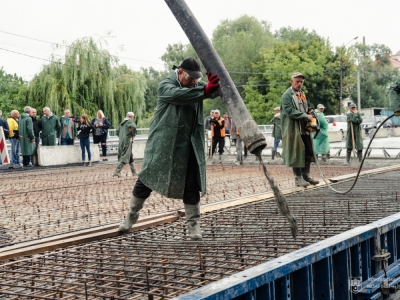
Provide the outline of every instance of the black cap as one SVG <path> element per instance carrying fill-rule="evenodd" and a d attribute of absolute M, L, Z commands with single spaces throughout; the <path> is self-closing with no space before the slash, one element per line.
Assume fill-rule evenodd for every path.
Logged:
<path fill-rule="evenodd" d="M 199 63 L 196 59 L 192 57 L 193 58 L 188 58 L 183 61 L 180 66 L 180 68 L 184 69 L 189 75 L 190 77 L 195 79 L 200 78 L 202 78 L 201 68 Z"/>

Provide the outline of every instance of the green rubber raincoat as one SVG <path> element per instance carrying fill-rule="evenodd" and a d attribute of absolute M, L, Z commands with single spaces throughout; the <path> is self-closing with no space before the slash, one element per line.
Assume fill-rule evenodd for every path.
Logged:
<path fill-rule="evenodd" d="M 318 119 L 320 127 L 320 131 L 318 135 L 317 134 L 317 138 L 313 139 L 314 149 L 315 153 L 318 154 L 328 154 L 330 151 L 330 147 L 328 133 L 328 123 L 325 118 L 324 113 L 320 112 L 318 109 L 314 111 Z"/>
<path fill-rule="evenodd" d="M 158 88 L 158 99 L 156 112 L 151 122 L 144 155 L 143 165 L 139 175 L 140 180 L 149 188 L 168 198 L 183 199 L 190 145 L 192 145 L 197 160 L 199 173 L 197 175 L 200 190 L 204 196 L 206 192 L 206 177 L 204 143 L 203 104 L 205 83 L 201 81 L 193 88 L 181 87 L 177 78 L 177 74 L 174 69 L 166 79 L 161 82 Z"/>
<path fill-rule="evenodd" d="M 308 115 L 300 111 L 295 93 L 290 86 L 282 96 L 280 108 L 282 137 L 283 155 L 283 159 L 285 164 L 290 167 L 296 167 L 305 168 L 305 147 L 301 137 L 301 121 L 305 121 L 308 119 Z M 313 156 L 310 161 L 314 161 Z"/>
<path fill-rule="evenodd" d="M 21 155 L 26 156 L 33 155 L 35 151 L 35 143 L 30 140 L 35 139 L 35 135 L 34 135 L 32 118 L 27 113 L 23 113 L 19 121 L 19 129 L 18 127 L 20 137 L 19 138 L 21 150 Z"/>
<path fill-rule="evenodd" d="M 399 78 L 390 86 L 389 91 L 389 97 L 391 105 L 392 108 L 394 112 L 399 111 L 400 111 L 400 78 Z"/>
<path fill-rule="evenodd" d="M 42 146 L 55 146 L 56 144 L 56 137 L 60 136 L 60 125 L 59 120 L 57 116 L 53 114 L 52 114 L 48 117 L 47 118 L 44 114 L 41 119 L 42 130 L 41 135 L 42 142 Z"/>
<path fill-rule="evenodd" d="M 280 113 L 276 113 L 272 119 L 271 118 L 270 124 L 272 124 L 274 125 L 272 133 L 272 137 L 279 139 L 282 139 L 281 126 L 281 117 Z"/>
<path fill-rule="evenodd" d="M 355 148 L 357 150 L 362 150 L 363 148 L 363 142 L 362 138 L 361 129 L 362 118 L 360 114 L 359 113 L 355 114 L 351 113 L 347 113 L 347 118 L 348 124 L 347 128 L 346 147 L 347 149 L 351 149 L 353 148 L 352 143 L 352 137 L 351 128 L 352 126 L 354 130 L 354 134 Z M 353 126 L 350 125 L 352 124 Z"/>
<path fill-rule="evenodd" d="M 129 164 L 130 162 L 130 158 L 132 151 L 133 140 L 136 134 L 136 125 L 131 119 L 127 118 L 125 118 L 120 124 L 116 130 L 116 133 L 119 138 L 118 158 L 118 162 L 124 162 L 125 164 Z"/>

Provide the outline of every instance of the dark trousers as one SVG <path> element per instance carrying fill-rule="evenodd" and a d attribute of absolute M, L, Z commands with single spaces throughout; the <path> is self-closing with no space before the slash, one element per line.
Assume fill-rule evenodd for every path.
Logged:
<path fill-rule="evenodd" d="M 106 156 L 107 148 L 106 142 L 107 138 L 107 136 L 106 134 L 98 136 L 94 135 L 93 136 L 93 143 L 95 144 L 99 144 L 100 142 L 102 151 L 102 156 L 104 157 Z"/>
<path fill-rule="evenodd" d="M 61 138 L 61 145 L 74 145 L 74 140 L 70 138 Z"/>
<path fill-rule="evenodd" d="M 85 138 L 80 138 L 81 155 L 83 163 L 85 160 L 85 148 L 88 154 L 88 160 L 90 163 L 91 159 L 90 142 L 90 141 L 89 137 Z"/>
<path fill-rule="evenodd" d="M 192 146 L 190 146 L 190 149 L 188 162 L 186 176 L 185 186 L 183 198 L 183 202 L 186 204 L 197 205 L 200 201 L 200 189 L 197 177 L 198 172 L 198 164 Z M 138 178 L 134 187 L 133 191 L 133 195 L 138 198 L 146 199 L 151 195 L 152 190 L 143 184 L 140 180 L 140 178 Z"/>
<path fill-rule="evenodd" d="M 222 155 L 224 151 L 225 139 L 224 137 L 213 137 L 212 150 L 212 155 L 215 153 L 216 147 L 218 143 L 218 151 L 220 155 Z"/>
<path fill-rule="evenodd" d="M 23 166 L 26 166 L 30 164 L 31 162 L 31 155 L 23 155 L 22 158 L 23 158 L 22 163 L 23 161 Z"/>
<path fill-rule="evenodd" d="M 301 137 L 305 147 L 305 168 L 301 168 L 293 167 L 293 171 L 296 176 L 301 176 L 302 173 L 309 173 L 309 168 L 311 160 L 311 157 L 313 157 L 313 150 L 311 142 L 310 137 L 309 135 L 301 135 Z"/>

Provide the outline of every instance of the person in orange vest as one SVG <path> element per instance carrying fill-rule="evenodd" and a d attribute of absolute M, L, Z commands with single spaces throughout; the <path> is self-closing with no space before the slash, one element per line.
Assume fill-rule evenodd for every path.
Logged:
<path fill-rule="evenodd" d="M 222 161 L 222 155 L 224 151 L 225 137 L 225 124 L 224 120 L 220 115 L 220 111 L 215 109 L 214 114 L 214 119 L 210 120 L 213 141 L 212 146 L 212 155 L 214 154 L 216 149 L 216 145 L 218 144 L 219 160 Z"/>

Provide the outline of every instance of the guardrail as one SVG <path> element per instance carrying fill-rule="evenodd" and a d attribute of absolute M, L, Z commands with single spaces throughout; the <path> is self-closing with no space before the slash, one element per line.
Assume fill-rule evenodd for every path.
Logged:
<path fill-rule="evenodd" d="M 350 299 L 356 300 L 377 299 L 383 299 L 384 295 L 393 295 L 400 280 L 400 263 L 398 259 L 400 254 L 400 213 L 393 215 L 367 225 L 358 227 L 296 251 L 251 268 L 183 295 L 175 298 L 180 300 L 205 299 L 250 299 L 254 300 L 271 299 Z M 384 298 L 388 299 L 400 299 L 398 298 Z"/>

